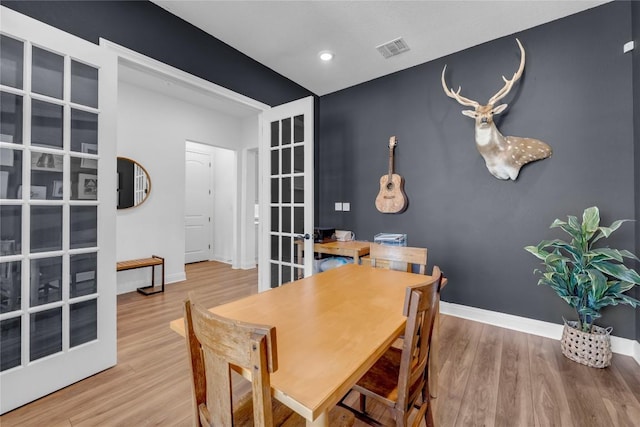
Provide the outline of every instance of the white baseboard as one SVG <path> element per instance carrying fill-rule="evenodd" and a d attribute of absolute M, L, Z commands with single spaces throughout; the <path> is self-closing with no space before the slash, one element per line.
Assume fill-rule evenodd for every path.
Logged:
<path fill-rule="evenodd" d="M 232 260 L 230 259 L 219 256 L 215 256 L 215 255 L 210 258 L 210 261 L 213 261 L 222 263 L 232 265 Z"/>
<path fill-rule="evenodd" d="M 118 295 L 130 292 L 136 291 L 138 288 L 148 286 L 150 285 L 148 277 L 146 280 L 138 280 L 126 282 L 121 283 L 120 281 L 117 285 L 117 293 Z M 184 271 L 177 273 L 169 274 L 165 276 L 165 285 L 173 283 L 180 282 L 186 280 L 186 273 Z M 158 285 L 158 278 L 156 278 L 156 285 Z"/>
<path fill-rule="evenodd" d="M 165 279 L 165 283 L 168 284 L 184 281 L 186 280 L 186 275 L 185 270 L 181 272 L 167 275 Z"/>
<path fill-rule="evenodd" d="M 560 340 L 562 336 L 563 325 L 518 316 L 472 307 L 442 301 L 440 304 L 440 311 L 444 314 L 467 319 L 496 326 L 557 340 Z M 634 340 L 615 336 L 611 336 L 611 346 L 614 353 L 630 356 L 640 365 L 640 343 Z"/>
<path fill-rule="evenodd" d="M 253 262 L 245 262 L 241 264 L 239 268 L 244 270 L 248 270 L 253 269 L 257 267 L 257 264 Z"/>

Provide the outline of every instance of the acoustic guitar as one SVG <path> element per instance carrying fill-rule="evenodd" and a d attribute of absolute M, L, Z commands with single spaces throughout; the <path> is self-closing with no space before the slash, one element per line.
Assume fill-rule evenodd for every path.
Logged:
<path fill-rule="evenodd" d="M 398 142 L 395 136 L 392 136 L 389 141 L 389 170 L 387 175 L 383 175 L 380 179 L 380 190 L 375 201 L 376 208 L 383 213 L 398 213 L 405 210 L 407 205 L 407 199 L 404 190 L 404 179 L 399 175 L 394 173 L 393 161 L 394 157 L 394 149 Z"/>

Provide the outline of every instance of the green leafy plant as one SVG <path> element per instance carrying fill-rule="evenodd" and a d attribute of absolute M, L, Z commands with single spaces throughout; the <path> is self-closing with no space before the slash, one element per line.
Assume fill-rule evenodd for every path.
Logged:
<path fill-rule="evenodd" d="M 567 221 L 556 219 L 549 228 L 560 228 L 571 236 L 571 241 L 567 242 L 558 239 L 541 241 L 537 246 L 526 246 L 526 250 L 543 261 L 546 271 L 536 269 L 533 273 L 542 273 L 537 285 L 545 284 L 550 287 L 578 313 L 579 327 L 583 332 L 590 332 L 594 321 L 601 317 L 600 310 L 609 305 L 627 304 L 636 307 L 640 305 L 640 301 L 624 293 L 640 283 L 640 275 L 634 270 L 624 265 L 624 258 L 637 260 L 637 256 L 626 250 L 619 250 L 606 247 L 594 248 L 593 244 L 603 238 L 607 238 L 627 220 L 617 220 L 608 227 L 600 227 L 600 216 L 598 207 L 591 207 L 584 210 L 581 224 L 576 216 L 569 216 Z"/>

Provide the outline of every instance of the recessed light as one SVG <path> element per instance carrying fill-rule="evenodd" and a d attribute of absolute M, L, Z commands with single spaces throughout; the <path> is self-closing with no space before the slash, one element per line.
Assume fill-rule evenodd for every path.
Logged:
<path fill-rule="evenodd" d="M 333 59 L 334 55 L 332 52 L 327 51 L 323 51 L 319 53 L 319 56 L 322 61 L 330 61 Z"/>

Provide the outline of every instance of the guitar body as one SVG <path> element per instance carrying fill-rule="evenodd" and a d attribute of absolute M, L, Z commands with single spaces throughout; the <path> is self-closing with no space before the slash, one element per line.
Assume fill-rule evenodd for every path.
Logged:
<path fill-rule="evenodd" d="M 383 175 L 380 179 L 380 189 L 375 201 L 376 208 L 383 213 L 399 213 L 405 210 L 407 205 L 407 199 L 404 190 L 404 180 L 400 175 L 393 173 L 395 174 L 391 174 L 391 179 L 389 179 L 389 175 Z"/>

